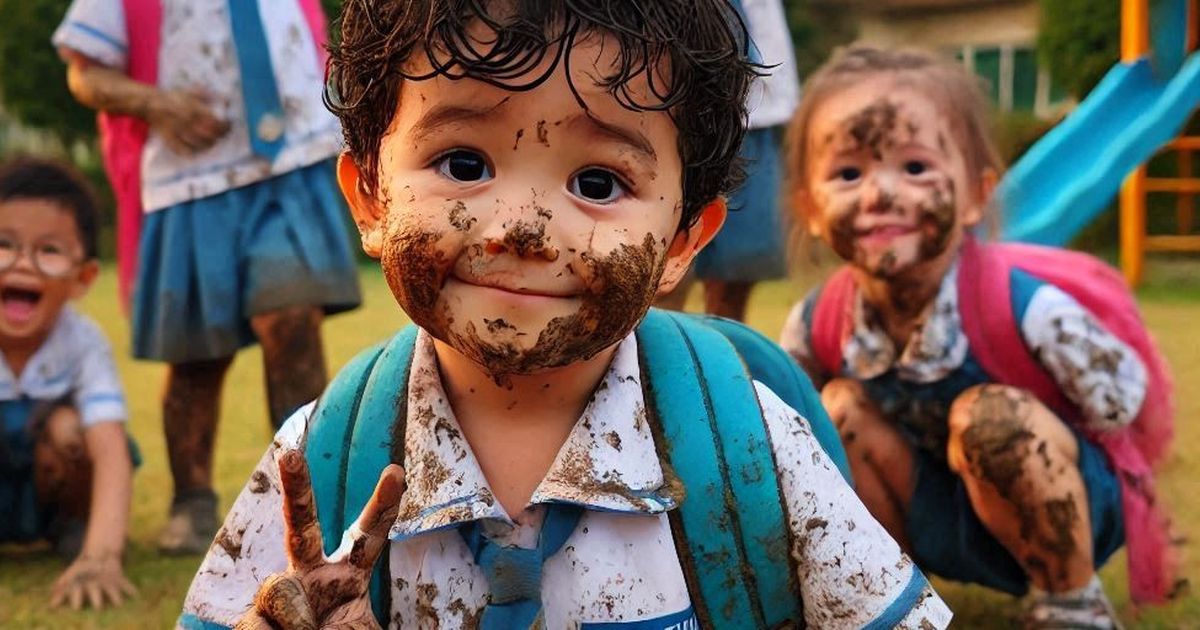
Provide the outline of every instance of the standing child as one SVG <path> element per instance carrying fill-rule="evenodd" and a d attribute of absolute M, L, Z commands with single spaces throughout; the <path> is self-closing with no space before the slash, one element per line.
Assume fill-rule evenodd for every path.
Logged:
<path fill-rule="evenodd" d="M 79 176 L 57 162 L 19 158 L 0 167 L 0 429 L 0 543 L 23 543 L 49 538 L 71 563 L 53 585 L 51 605 L 69 604 L 77 610 L 85 601 L 97 609 L 109 602 L 116 606 L 136 591 L 123 575 L 122 564 L 132 487 L 132 461 L 125 429 L 126 404 L 107 340 L 93 322 L 70 307 L 69 302 L 82 297 L 97 276 L 97 213 L 91 193 Z"/>
<path fill-rule="evenodd" d="M 276 429 L 287 416 L 319 393 L 327 380 L 319 330 L 324 315 L 352 308 L 360 302 L 356 271 L 343 221 L 344 205 L 334 183 L 331 158 L 339 151 L 338 122 L 322 107 L 324 18 L 317 0 L 74 0 L 53 41 L 67 61 L 69 87 L 79 101 L 104 113 L 110 175 L 119 194 L 127 182 L 140 183 L 140 200 L 146 214 L 142 231 L 132 316 L 134 357 L 167 362 L 170 366 L 163 403 L 163 421 L 174 486 L 171 515 L 158 544 L 167 553 L 199 553 L 207 549 L 218 524 L 212 481 L 212 462 L 222 384 L 235 352 L 254 341 L 262 346 L 271 422 Z"/>
<path fill-rule="evenodd" d="M 1080 255 L 1029 247 L 978 244 L 969 229 L 984 222 L 1001 166 L 988 136 L 985 104 L 976 80 L 960 67 L 923 54 L 856 48 L 839 55 L 812 78 L 791 129 L 788 168 L 799 218 L 848 264 L 793 309 L 782 335 L 782 344 L 823 388 L 821 398 L 843 437 L 859 494 L 872 513 L 929 572 L 1018 594 L 1033 586 L 1026 617 L 1031 626 L 1106 628 L 1118 625 L 1095 571 L 1129 536 L 1134 597 L 1161 598 L 1167 585 L 1161 524 L 1153 517 L 1153 497 L 1146 459 L 1129 442 L 1143 425 L 1130 426 L 1143 408 L 1158 415 L 1160 375 L 1153 350 L 1145 359 L 1064 289 L 1041 278 L 1054 270 L 1068 279 L 1073 270 L 1093 286 L 1107 287 L 1102 265 Z M 1146 334 L 1134 313 L 1134 339 Z"/>
<path fill-rule="evenodd" d="M 725 338 L 676 315 L 647 311 L 655 295 L 674 286 L 725 218 L 720 195 L 737 182 L 730 169 L 742 137 L 745 95 L 752 73 L 734 9 L 723 0 L 613 0 L 579 3 L 358 0 L 346 3 L 328 99 L 343 121 L 349 147 L 338 172 L 368 253 L 378 258 L 398 303 L 418 325 L 344 368 L 318 404 L 287 422 L 241 494 L 188 592 L 181 628 L 372 627 L 378 622 L 396 628 L 689 628 L 721 618 L 726 626 L 769 627 L 787 621 L 819 627 L 943 627 L 950 615 L 921 575 L 864 509 L 817 444 L 807 422 L 763 385 L 746 382 L 747 414 L 719 414 L 732 400 L 717 394 L 744 370 L 735 355 L 695 397 L 666 386 L 673 376 L 715 358 L 709 345 L 674 345 L 679 361 L 664 361 L 669 332 L 687 331 L 718 345 Z M 729 472 L 740 492 L 722 493 L 681 479 Z M 695 509 L 721 509 L 759 493 L 775 497 L 694 522 Z M 741 537 L 735 547 L 695 548 L 705 532 Z M 721 459 L 695 470 L 714 449 L 713 423 L 731 443 Z M 688 408 L 692 431 L 674 432 L 677 407 Z M 740 532 L 773 522 L 760 515 L 780 515 L 760 539 Z M 730 618 L 746 593 L 751 614 Z M 763 469 L 739 466 L 734 458 L 762 460 Z M 783 571 L 766 575 L 761 560 L 776 561 Z M 748 433 L 762 433 L 756 447 L 743 441 Z M 331 472 L 327 461 L 348 458 Z"/>

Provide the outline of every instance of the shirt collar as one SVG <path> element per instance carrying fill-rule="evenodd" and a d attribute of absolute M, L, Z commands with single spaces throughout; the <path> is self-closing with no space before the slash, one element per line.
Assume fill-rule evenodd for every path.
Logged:
<path fill-rule="evenodd" d="M 61 396 L 66 390 L 69 384 L 72 362 L 68 352 L 69 329 L 76 314 L 70 305 L 65 305 L 59 314 L 48 336 L 33 354 L 19 377 L 15 375 L 4 357 L 0 354 L 0 400 L 11 400 L 26 396 L 37 399 L 55 398 Z"/>
<path fill-rule="evenodd" d="M 675 508 L 683 498 L 681 484 L 671 475 L 665 479 L 647 420 L 635 336 L 631 333 L 618 347 L 606 373 L 541 483 L 536 487 L 529 504 L 568 503 L 599 511 L 657 514 Z M 443 389 L 431 335 L 419 332 L 409 379 L 405 451 L 406 487 L 392 531 L 392 539 L 405 538 L 479 519 L 510 520 L 494 495 L 458 423 Z"/>
<path fill-rule="evenodd" d="M 894 367 L 902 379 L 914 382 L 927 383 L 940 380 L 962 365 L 967 355 L 968 343 L 962 328 L 958 307 L 957 280 L 958 265 L 957 260 L 943 278 L 933 302 L 928 306 L 922 323 L 910 336 L 898 357 L 896 348 L 873 307 L 864 301 L 860 292 L 856 295 L 854 315 L 854 330 L 845 347 L 846 366 L 855 378 L 868 379 L 878 377 Z"/>

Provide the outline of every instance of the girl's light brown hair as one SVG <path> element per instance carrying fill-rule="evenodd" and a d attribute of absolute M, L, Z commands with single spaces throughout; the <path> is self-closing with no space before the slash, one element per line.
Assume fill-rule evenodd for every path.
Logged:
<path fill-rule="evenodd" d="M 990 134 L 989 109 L 981 80 L 960 65 L 926 52 L 913 50 L 888 50 L 864 46 L 854 46 L 839 52 L 807 80 L 802 100 L 788 129 L 786 145 L 786 176 L 785 189 L 799 219 L 797 227 L 805 229 L 813 210 L 807 193 L 809 169 L 811 165 L 809 129 L 814 114 L 820 105 L 843 90 L 862 81 L 881 80 L 891 81 L 899 86 L 910 87 L 929 97 L 949 123 L 954 142 L 962 152 L 972 189 L 982 191 L 985 173 L 1001 174 L 1004 166 Z M 994 212 L 988 211 L 985 223 L 994 232 Z"/>

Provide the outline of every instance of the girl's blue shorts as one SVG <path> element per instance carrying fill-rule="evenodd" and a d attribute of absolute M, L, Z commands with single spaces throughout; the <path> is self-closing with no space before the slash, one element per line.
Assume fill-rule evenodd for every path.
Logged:
<path fill-rule="evenodd" d="M 1024 595 L 1029 587 L 1025 572 L 1004 546 L 990 533 L 974 512 L 962 480 L 942 461 L 924 449 L 917 449 L 915 460 L 915 488 L 907 515 L 906 532 L 913 547 L 914 559 L 922 570 L 952 580 L 979 584 L 1015 595 Z M 1104 453 L 1096 446 L 1076 433 L 1079 449 L 1079 469 L 1086 488 L 1092 536 L 1094 565 L 1098 568 L 1125 543 L 1120 484 Z"/>
<path fill-rule="evenodd" d="M 336 186 L 331 160 L 322 162 L 220 194 L 175 205 L 146 215 L 143 227 L 132 319 L 134 357 L 175 363 L 228 357 L 255 341 L 249 320 L 257 315 L 293 306 L 319 306 L 328 314 L 354 309 L 361 301 L 356 264 L 352 255 L 345 202 Z"/>

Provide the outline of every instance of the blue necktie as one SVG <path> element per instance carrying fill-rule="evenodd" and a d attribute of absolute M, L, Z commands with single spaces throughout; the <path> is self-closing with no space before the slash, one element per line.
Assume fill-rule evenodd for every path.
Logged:
<path fill-rule="evenodd" d="M 459 531 L 471 552 L 477 565 L 482 568 L 489 582 L 491 598 L 482 615 L 479 628 L 483 630 L 525 630 L 531 627 L 542 611 L 541 590 L 543 563 L 560 549 L 573 532 L 584 510 L 580 507 L 562 504 L 550 504 L 539 535 L 537 547 L 533 549 L 498 545 L 485 536 L 480 520 L 461 525 Z"/>
<path fill-rule="evenodd" d="M 284 146 L 285 119 L 272 68 L 270 52 L 258 6 L 258 0 L 228 0 L 232 30 L 241 76 L 242 92 L 252 152 L 272 162 Z"/>

